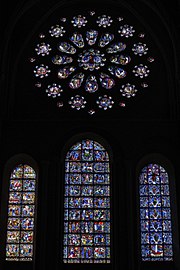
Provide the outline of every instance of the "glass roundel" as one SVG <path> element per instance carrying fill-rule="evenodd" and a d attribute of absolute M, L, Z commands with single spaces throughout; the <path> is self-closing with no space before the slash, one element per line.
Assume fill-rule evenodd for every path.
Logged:
<path fill-rule="evenodd" d="M 150 164 L 143 168 L 140 174 L 139 179 L 140 209 L 140 217 L 141 239 L 141 257 L 143 261 L 173 261 L 173 251 L 172 244 L 173 246 L 172 231 L 171 212 L 170 201 L 169 178 L 167 173 L 163 167 L 157 164 Z"/>
<path fill-rule="evenodd" d="M 129 99 L 133 99 L 142 92 L 146 90 L 149 85 L 148 81 L 151 73 L 151 66 L 154 61 L 153 57 L 150 53 L 150 48 L 146 43 L 146 35 L 127 22 L 125 18 L 120 17 L 116 18 L 110 14 L 100 14 L 95 11 L 89 11 L 82 14 L 67 15 L 67 17 L 61 18 L 52 25 L 50 25 L 46 32 L 40 33 L 37 43 L 34 47 L 34 55 L 29 59 L 32 65 L 35 82 L 35 86 L 39 88 L 50 97 L 57 100 L 57 106 L 61 111 L 65 107 L 69 107 L 70 110 L 80 111 L 84 111 L 90 115 L 93 115 L 101 111 L 108 111 L 114 108 L 119 110 L 123 108 L 120 104 L 127 104 Z M 106 96 L 106 102 L 105 106 L 101 106 L 98 98 Z M 83 104 L 79 100 L 83 100 Z"/>
<path fill-rule="evenodd" d="M 72 146 L 66 156 L 65 163 L 65 183 L 64 206 L 64 231 L 63 254 L 63 259 L 64 263 L 110 263 L 110 178 L 109 157 L 107 152 L 102 145 L 92 140 L 86 139 Z"/>
<path fill-rule="evenodd" d="M 7 229 L 6 248 L 6 260 L 11 261 L 29 261 L 33 260 L 33 250 L 35 229 L 34 229 L 36 205 L 35 204 L 36 182 L 36 174 L 33 168 L 28 165 L 24 164 L 25 165 L 19 164 L 12 172 L 10 178 L 9 190 L 8 211 Z"/>

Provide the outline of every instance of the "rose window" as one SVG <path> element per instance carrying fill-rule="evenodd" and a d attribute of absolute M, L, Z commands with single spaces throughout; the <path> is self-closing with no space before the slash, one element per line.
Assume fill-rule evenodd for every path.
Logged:
<path fill-rule="evenodd" d="M 154 62 L 153 56 L 149 54 L 150 49 L 145 42 L 145 33 L 137 31 L 134 26 L 128 24 L 122 17 L 114 18 L 109 14 L 97 15 L 95 11 L 90 11 L 86 14 L 80 15 L 75 15 L 70 18 L 62 18 L 52 26 L 50 26 L 47 32 L 39 34 L 39 42 L 35 45 L 34 54 L 29 60 L 33 66 L 33 74 L 36 79 L 35 86 L 48 96 L 57 99 L 57 106 L 61 111 L 65 106 L 72 110 L 83 111 L 92 115 L 101 111 L 108 111 L 116 107 L 119 110 L 127 105 L 129 99 L 134 99 L 148 88 L 149 84 L 148 80 L 151 73 L 151 69 L 150 65 Z"/>

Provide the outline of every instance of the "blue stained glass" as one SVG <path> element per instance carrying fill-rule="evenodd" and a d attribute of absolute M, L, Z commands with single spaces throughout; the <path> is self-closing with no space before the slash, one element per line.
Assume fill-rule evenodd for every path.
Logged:
<path fill-rule="evenodd" d="M 169 180 L 168 182 L 168 174 L 166 173 L 161 173 L 160 176 L 161 184 L 168 184 Z"/>
<path fill-rule="evenodd" d="M 149 233 L 142 233 L 141 236 L 141 243 L 144 244 L 149 244 Z"/>
<path fill-rule="evenodd" d="M 80 186 L 72 185 L 74 186 L 69 186 L 69 193 L 68 191 L 69 196 L 79 196 L 80 194 Z"/>
<path fill-rule="evenodd" d="M 161 188 L 161 194 L 164 195 L 169 195 L 169 186 L 167 185 L 162 185 Z"/>
<path fill-rule="evenodd" d="M 146 197 L 141 197 L 140 200 L 140 207 L 148 207 L 148 198 Z"/>
<path fill-rule="evenodd" d="M 68 198 L 65 198 L 64 201 L 64 208 L 68 208 Z"/>
<path fill-rule="evenodd" d="M 139 181 L 141 185 L 146 184 L 148 184 L 147 175 L 146 173 L 142 173 L 139 178 Z"/>
<path fill-rule="evenodd" d="M 22 191 L 22 180 L 11 180 L 10 183 L 10 191 Z"/>
<path fill-rule="evenodd" d="M 150 196 L 149 199 L 149 207 L 161 207 L 161 197 L 159 196 Z"/>
<path fill-rule="evenodd" d="M 82 172 L 93 172 L 93 163 L 87 162 L 83 163 L 82 164 Z"/>
<path fill-rule="evenodd" d="M 68 214 L 69 216 L 68 211 L 68 210 L 64 210 L 64 220 L 68 220 Z M 66 208 L 66 207 L 65 206 L 65 208 Z"/>
<path fill-rule="evenodd" d="M 171 231 L 172 227 L 171 225 L 171 221 L 169 220 L 163 220 L 163 231 Z"/>
<path fill-rule="evenodd" d="M 153 244 L 162 244 L 163 240 L 162 239 L 162 233 L 158 232 L 160 233 L 154 232 L 156 233 L 151 233 L 150 236 L 150 243 Z"/>
<path fill-rule="evenodd" d="M 109 174 L 94 174 L 94 183 L 97 184 L 109 184 Z"/>
<path fill-rule="evenodd" d="M 21 204 L 22 197 L 22 193 L 18 192 L 10 192 L 9 195 L 9 203 L 12 204 Z"/>
<path fill-rule="evenodd" d="M 72 233 L 80 233 L 81 229 L 80 222 L 69 222 L 69 232 Z"/>
<path fill-rule="evenodd" d="M 150 246 L 148 245 L 141 245 L 141 249 L 142 257 L 149 257 L 150 251 Z"/>
<path fill-rule="evenodd" d="M 148 195 L 149 189 L 148 185 L 140 185 L 139 192 L 140 192 L 140 196 L 147 195 Z"/>
<path fill-rule="evenodd" d="M 79 246 L 80 244 L 80 234 L 71 234 L 67 235 L 68 237 L 68 245 L 72 245 Z"/>
<path fill-rule="evenodd" d="M 94 207 L 97 208 L 109 208 L 110 206 L 110 202 L 109 198 L 94 198 Z"/>
<path fill-rule="evenodd" d="M 108 222 L 94 222 L 94 232 L 97 233 L 109 233 L 110 231 L 110 223 Z"/>
<path fill-rule="evenodd" d="M 94 251 L 92 247 L 82 247 L 81 250 L 81 257 L 83 258 L 87 258 L 87 259 L 95 257 L 94 256 Z"/>
<path fill-rule="evenodd" d="M 101 245 L 100 246 L 111 244 L 109 242 L 109 236 L 108 236 L 104 234 L 98 234 L 94 236 L 94 244 L 97 246 Z"/>
<path fill-rule="evenodd" d="M 82 197 L 82 208 L 93 208 L 93 198 L 88 197 L 84 197 L 83 199 Z"/>
<path fill-rule="evenodd" d="M 80 247 L 69 247 L 68 250 L 68 258 L 80 258 Z"/>
<path fill-rule="evenodd" d="M 149 195 L 154 195 L 152 196 L 159 195 L 160 195 L 160 186 L 158 185 L 149 185 Z"/>
<path fill-rule="evenodd" d="M 26 219 L 22 219 L 21 224 L 22 229 L 25 230 L 33 230 L 34 228 L 34 218 L 24 218 Z"/>
<path fill-rule="evenodd" d="M 13 170 L 10 176 L 9 190 L 8 211 L 7 231 L 6 248 L 6 260 L 11 261 L 33 261 L 34 230 L 35 208 L 36 177 L 36 174 L 33 168 L 26 164 L 20 164 Z M 11 245 L 8 243 L 14 243 Z"/>
<path fill-rule="evenodd" d="M 150 223 L 150 231 L 154 232 L 153 231 L 155 232 L 160 231 L 162 232 L 162 220 L 151 220 Z"/>
<path fill-rule="evenodd" d="M 85 185 L 87 186 L 82 186 L 82 188 L 81 195 L 84 196 L 92 196 L 93 194 L 93 186 L 91 186 Z"/>
<path fill-rule="evenodd" d="M 165 245 L 166 244 L 172 244 L 172 233 L 163 233 L 163 237 Z"/>
<path fill-rule="evenodd" d="M 162 211 L 163 219 L 171 219 L 171 210 L 168 208 L 163 208 Z"/>
<path fill-rule="evenodd" d="M 72 172 L 81 172 L 81 163 L 79 162 L 70 162 L 69 165 L 69 171 Z"/>
<path fill-rule="evenodd" d="M 69 184 L 81 184 L 81 175 L 79 174 L 70 174 L 69 177 Z"/>
<path fill-rule="evenodd" d="M 82 234 L 81 237 L 81 245 L 84 246 L 90 246 L 88 245 L 92 246 L 93 244 L 93 234 Z"/>
<path fill-rule="evenodd" d="M 93 174 L 82 174 L 82 184 L 92 184 L 93 182 Z"/>
<path fill-rule="evenodd" d="M 109 210 L 94 210 L 94 220 L 110 220 L 110 214 Z"/>
<path fill-rule="evenodd" d="M 150 185 L 153 184 L 160 184 L 160 179 L 158 175 L 154 174 L 153 175 L 149 175 L 148 178 L 148 182 Z"/>
<path fill-rule="evenodd" d="M 143 261 L 172 261 L 173 257 L 172 242 L 173 244 L 172 234 L 170 200 L 169 182 L 168 175 L 163 167 L 156 164 L 150 164 L 143 168 L 140 174 L 139 179 L 140 209 L 141 238 L 141 253 Z"/>
<path fill-rule="evenodd" d="M 64 232 L 67 233 L 68 233 L 68 222 L 65 222 L 64 225 Z"/>
<path fill-rule="evenodd" d="M 94 163 L 94 172 L 99 173 L 104 173 L 109 172 L 109 163 L 103 163 L 97 162 L 99 163 Z"/>
<path fill-rule="evenodd" d="M 93 222 L 81 222 L 81 233 L 93 233 Z"/>
<path fill-rule="evenodd" d="M 67 159 L 71 161 L 77 161 L 81 160 L 81 151 L 76 151 L 72 150 L 74 151 L 70 151 L 67 156 Z"/>
<path fill-rule="evenodd" d="M 110 183 L 110 178 L 109 157 L 107 151 L 98 143 L 91 140 L 87 139 L 74 145 L 66 155 L 65 170 L 64 208 L 64 235 L 63 243 L 64 247 L 63 252 L 64 263 L 110 263 Z"/>
<path fill-rule="evenodd" d="M 143 208 L 145 209 L 140 209 L 140 218 L 143 219 L 149 219 L 149 212 L 148 208 Z"/>
<path fill-rule="evenodd" d="M 80 220 L 80 216 L 81 214 L 80 210 L 76 210 L 78 209 L 74 210 L 69 210 L 69 220 Z"/>
<path fill-rule="evenodd" d="M 69 198 L 69 208 L 81 208 L 81 198 L 80 198 L 72 197 L 74 198 Z"/>
<path fill-rule="evenodd" d="M 161 209 L 157 208 L 158 209 L 154 208 L 151 208 L 149 211 L 150 215 L 150 219 L 158 219 L 162 218 L 162 216 Z"/>
<path fill-rule="evenodd" d="M 172 245 L 164 245 L 164 254 L 165 256 L 169 256 L 172 257 L 173 255 Z"/>
<path fill-rule="evenodd" d="M 101 161 L 99 162 L 104 161 L 108 161 L 108 156 L 106 152 L 105 151 L 101 151 L 97 150 L 94 152 L 94 157 L 95 161 Z"/>
<path fill-rule="evenodd" d="M 145 220 L 141 220 L 141 230 L 142 232 L 149 231 L 149 221 Z"/>
<path fill-rule="evenodd" d="M 83 140 L 82 143 L 82 149 L 87 149 L 88 150 L 93 149 L 93 141 L 91 140 Z"/>
<path fill-rule="evenodd" d="M 94 196 L 109 196 L 110 195 L 110 191 L 109 186 L 96 186 L 94 189 Z"/>
<path fill-rule="evenodd" d="M 170 207 L 170 197 L 168 196 L 162 196 L 162 206 L 165 207 Z"/>
<path fill-rule="evenodd" d="M 93 220 L 93 210 L 82 210 L 82 220 Z"/>

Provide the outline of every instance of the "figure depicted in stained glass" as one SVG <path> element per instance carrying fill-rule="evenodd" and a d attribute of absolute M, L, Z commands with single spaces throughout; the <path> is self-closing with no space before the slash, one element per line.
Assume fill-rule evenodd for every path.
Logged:
<path fill-rule="evenodd" d="M 146 60 L 143 56 L 149 53 L 150 49 L 148 45 L 141 41 L 146 38 L 143 32 L 138 33 L 132 25 L 122 23 L 123 17 L 116 18 L 109 14 L 99 14 L 93 10 L 85 14 L 75 14 L 70 18 L 61 17 L 60 22 L 55 22 L 53 26 L 50 26 L 47 34 L 39 34 L 40 41 L 35 48 L 36 57 L 33 56 L 29 58 L 31 64 L 36 63 L 34 67 L 34 76 L 42 81 L 38 81 L 34 84 L 39 88 L 43 88 L 48 96 L 59 99 L 57 103 L 57 107 L 63 109 L 66 104 L 70 104 L 70 108 L 80 111 L 86 111 L 90 115 L 94 115 L 98 111 L 109 111 L 112 107 L 123 108 L 127 105 L 123 100 L 119 100 L 119 97 L 123 99 L 132 98 L 139 94 L 139 90 L 147 88 L 149 84 L 141 79 L 148 77 L 150 73 L 150 63 L 153 63 L 155 59 L 152 55 L 147 55 Z M 124 85 L 125 78 L 131 80 L 128 74 L 135 75 L 136 82 L 127 81 Z M 70 93 L 68 100 L 62 101 L 65 93 L 64 89 Z M 46 82 L 46 77 L 49 77 L 48 86 Z M 109 97 L 109 89 L 115 88 L 111 92 Z M 55 40 L 57 40 L 57 44 L 53 45 Z M 130 66 L 130 62 L 135 64 Z M 57 48 L 59 52 L 57 55 Z M 120 95 L 118 95 L 120 89 Z"/>
<path fill-rule="evenodd" d="M 8 211 L 7 233 L 6 246 L 6 260 L 11 261 L 31 261 L 33 258 L 33 252 L 34 230 L 35 204 L 36 178 L 36 174 L 33 168 L 26 164 L 22 165 L 21 164 L 12 171 L 10 178 L 9 194 Z"/>
<path fill-rule="evenodd" d="M 64 263 L 110 263 L 110 200 L 109 161 L 109 157 L 107 151 L 98 143 L 91 140 L 87 139 L 71 147 L 66 156 L 66 164 L 64 204 L 64 237 L 63 246 L 64 244 L 63 257 Z M 99 174 L 95 173 L 99 170 Z"/>
<path fill-rule="evenodd" d="M 143 261 L 173 261 L 172 237 L 171 214 L 170 204 L 169 181 L 168 174 L 162 166 L 155 164 L 150 164 L 143 168 L 140 174 L 139 178 L 140 186 L 139 184 L 140 204 L 140 217 L 141 239 L 141 255 Z"/>

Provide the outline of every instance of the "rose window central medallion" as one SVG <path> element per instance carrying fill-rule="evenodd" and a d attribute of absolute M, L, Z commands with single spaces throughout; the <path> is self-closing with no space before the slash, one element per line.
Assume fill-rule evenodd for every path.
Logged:
<path fill-rule="evenodd" d="M 91 71 L 101 69 L 99 68 L 105 65 L 106 58 L 103 56 L 105 55 L 98 50 L 90 49 L 88 50 L 84 50 L 83 53 L 79 54 L 78 60 L 79 64 L 79 66 L 83 68 L 84 70 L 88 70 Z"/>
<path fill-rule="evenodd" d="M 48 33 L 43 33 L 39 34 L 40 40 L 35 48 L 36 57 L 32 56 L 30 62 L 35 64 L 33 72 L 36 79 L 35 86 L 41 89 L 50 97 L 57 98 L 57 107 L 62 109 L 66 104 L 77 111 L 83 110 L 89 113 L 89 115 L 93 115 L 101 110 L 107 111 L 112 108 L 124 108 L 128 103 L 128 99 L 133 98 L 147 88 L 150 71 L 149 66 L 155 60 L 152 56 L 148 55 L 149 49 L 147 45 L 144 41 L 145 33 L 141 32 L 137 33 L 133 26 L 123 22 L 125 18 L 121 17 L 116 18 L 105 14 L 99 15 L 94 11 L 90 11 L 84 15 L 75 15 L 72 17 L 60 18 L 59 23 L 49 27 Z"/>

